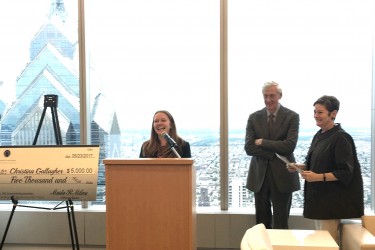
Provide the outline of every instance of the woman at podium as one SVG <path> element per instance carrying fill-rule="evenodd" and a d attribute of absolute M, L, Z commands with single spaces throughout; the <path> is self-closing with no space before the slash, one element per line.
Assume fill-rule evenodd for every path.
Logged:
<path fill-rule="evenodd" d="M 191 158 L 190 144 L 178 135 L 176 125 L 173 117 L 168 111 L 164 110 L 160 110 L 155 112 L 152 123 L 150 139 L 144 142 L 141 147 L 140 158 Z"/>

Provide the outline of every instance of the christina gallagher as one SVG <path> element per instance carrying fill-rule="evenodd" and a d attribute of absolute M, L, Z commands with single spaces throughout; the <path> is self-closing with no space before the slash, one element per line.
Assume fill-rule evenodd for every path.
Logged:
<path fill-rule="evenodd" d="M 36 170 L 34 169 L 27 169 L 11 168 L 10 170 L 10 174 L 22 175 L 27 174 L 31 174 L 48 175 L 56 175 L 63 174 L 63 170 L 59 170 L 58 168 L 53 169 L 49 168 L 37 168 Z"/>

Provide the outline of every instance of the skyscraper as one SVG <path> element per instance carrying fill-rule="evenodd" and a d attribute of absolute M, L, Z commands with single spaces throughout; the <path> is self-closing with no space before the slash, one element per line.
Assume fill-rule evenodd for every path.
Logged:
<path fill-rule="evenodd" d="M 30 40 L 29 55 L 29 60 L 19 76 L 15 76 L 15 98 L 4 110 L 1 121 L 0 142 L 2 146 L 11 145 L 31 145 L 34 140 L 44 107 L 44 95 L 58 95 L 57 113 L 62 140 L 62 144 L 80 144 L 80 103 L 79 62 L 78 24 L 67 26 L 69 16 L 65 9 L 64 0 L 51 0 L 49 12 L 45 21 Z M 121 136 L 117 117 L 115 112 L 103 93 L 93 93 L 90 106 L 91 110 L 90 118 L 91 124 L 91 144 L 100 145 L 99 182 L 104 184 L 104 168 L 101 160 L 108 157 L 121 157 Z M 37 144 L 44 145 L 52 145 L 56 144 L 54 133 L 53 118 L 50 112 L 46 112 L 38 138 Z"/>

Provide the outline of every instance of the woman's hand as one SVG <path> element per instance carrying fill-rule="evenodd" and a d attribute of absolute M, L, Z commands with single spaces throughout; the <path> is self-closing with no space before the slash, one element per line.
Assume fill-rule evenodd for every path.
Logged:
<path fill-rule="evenodd" d="M 305 170 L 306 166 L 305 164 L 295 163 L 290 163 L 286 164 L 286 165 L 289 172 L 293 172 L 298 171 L 300 173 L 301 173 Z"/>
<path fill-rule="evenodd" d="M 306 180 L 307 182 L 311 182 L 322 181 L 322 174 L 318 174 L 312 171 L 303 171 L 301 174 L 302 178 Z"/>

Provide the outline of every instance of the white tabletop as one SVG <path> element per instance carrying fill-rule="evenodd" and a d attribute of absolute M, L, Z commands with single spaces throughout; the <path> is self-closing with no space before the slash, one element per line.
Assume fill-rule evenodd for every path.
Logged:
<path fill-rule="evenodd" d="M 339 248 L 337 244 L 328 231 L 310 230 L 297 230 L 275 229 L 267 229 L 267 232 L 274 250 L 283 250 L 306 249 L 329 250 L 338 250 Z"/>

